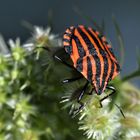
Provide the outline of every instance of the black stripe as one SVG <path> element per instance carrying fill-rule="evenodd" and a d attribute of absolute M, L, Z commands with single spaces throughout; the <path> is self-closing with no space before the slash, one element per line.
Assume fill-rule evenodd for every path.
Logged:
<path fill-rule="evenodd" d="M 72 31 L 75 29 L 71 30 L 69 27 L 69 29 L 71 32 L 71 33 L 64 32 L 66 33 L 63 34 L 67 36 L 71 38 L 69 39 L 65 39 L 63 36 L 63 42 L 67 42 L 70 43 L 70 45 L 65 45 L 64 47 L 66 52 L 70 55 L 73 53 L 72 48 L 72 42 L 71 44 L 72 39 L 73 32 Z"/>
<path fill-rule="evenodd" d="M 70 42 L 70 40 L 68 39 L 63 38 L 63 42 L 71 43 Z"/>
<path fill-rule="evenodd" d="M 104 71 L 102 81 L 101 87 L 100 88 L 102 93 L 102 91 L 105 85 L 107 74 L 108 76 L 108 70 L 109 66 L 108 65 L 108 61 L 106 57 L 104 57 Z"/>
<path fill-rule="evenodd" d="M 83 70 L 83 58 L 78 58 L 78 59 L 76 63 L 76 69 L 80 72 L 84 71 Z"/>
<path fill-rule="evenodd" d="M 105 84 L 106 79 L 108 72 L 108 60 L 106 54 L 106 53 L 101 47 L 96 37 L 88 30 L 87 31 L 94 41 L 99 49 L 99 51 L 102 57 L 103 57 L 104 63 L 104 69 L 103 74 L 101 87 L 99 87 L 99 91 L 97 91 L 101 94 Z M 98 84 L 99 83 L 99 79 L 97 79 Z"/>
<path fill-rule="evenodd" d="M 114 71 L 114 64 L 113 60 L 112 60 L 110 55 L 107 50 L 107 49 L 102 42 L 102 41 L 99 37 L 99 39 L 103 46 L 105 50 L 108 55 L 110 60 L 111 60 L 111 71 L 109 77 L 106 81 L 109 82 L 112 78 Z M 112 55 L 113 50 L 111 53 Z M 109 51 L 110 51 L 110 50 L 109 49 Z M 107 69 L 107 71 L 108 71 L 108 70 Z M 102 82 L 102 84 L 103 84 L 103 83 Z"/>
<path fill-rule="evenodd" d="M 110 61 L 111 59 L 111 64 L 112 68 L 111 66 L 111 72 L 109 78 L 107 80 L 108 83 L 112 78 L 114 71 L 114 66 L 116 64 L 117 68 L 118 73 L 120 71 L 120 67 L 119 64 L 116 63 L 115 64 L 114 64 L 113 60 L 112 60 L 110 55 L 107 50 L 106 45 L 105 47 L 103 43 L 101 42 L 103 42 L 100 37 L 99 39 L 103 46 L 106 52 L 109 56 Z M 116 58 L 113 52 L 113 49 L 111 48 L 109 48 L 109 50 L 112 55 L 112 56 Z M 93 29 L 92 30 L 93 32 Z M 108 42 L 107 43 L 108 45 Z"/>
<path fill-rule="evenodd" d="M 72 46 L 68 45 L 69 46 L 64 46 L 66 52 L 70 55 L 72 54 Z"/>
<path fill-rule="evenodd" d="M 64 32 L 64 36 L 65 35 L 71 38 L 71 36 L 72 36 L 75 29 L 75 27 L 72 29 L 68 28 L 67 29 L 69 29 L 70 33 L 65 32 L 67 31 L 67 30 Z"/>
<path fill-rule="evenodd" d="M 72 34 L 66 32 L 63 34 L 69 37 L 71 37 Z"/>
<path fill-rule="evenodd" d="M 100 83 L 101 67 L 101 65 L 100 60 L 97 53 L 95 48 L 91 42 L 90 41 L 86 34 L 78 27 L 77 29 L 83 39 L 87 45 L 88 47 L 88 49 L 90 53 L 93 57 L 94 61 L 95 59 L 96 67 L 96 73 L 95 77 L 97 85 L 96 83 L 97 86 L 97 89 L 99 89 Z"/>
<path fill-rule="evenodd" d="M 110 44 L 106 41 L 103 42 L 107 45 Z"/>
<path fill-rule="evenodd" d="M 119 64 L 117 63 L 115 63 L 117 68 L 116 71 L 119 72 L 120 70 L 121 69 Z"/>
<path fill-rule="evenodd" d="M 111 60 L 111 72 L 110 71 L 109 78 L 106 81 L 109 82 L 111 80 L 114 72 L 114 63 L 113 60 L 111 58 L 110 54 L 108 53 L 107 48 L 104 46 L 104 44 L 102 43 L 102 40 L 99 38 L 100 41 L 102 44 L 107 54 L 109 55 L 109 58 Z M 107 69 L 106 68 L 104 68 L 104 75 L 108 76 L 106 74 L 109 71 L 107 70 L 108 68 Z M 108 67 L 108 65 L 104 65 Z M 102 82 L 102 86 L 104 86 Z M 101 87 L 101 89 L 104 87 Z M 105 62 L 106 60 L 103 61 Z M 102 55 L 103 57 L 104 55 Z M 106 57 L 104 58 L 105 59 Z M 92 30 L 93 31 L 93 29 Z M 105 79 L 103 78 L 103 79 Z M 97 40 L 98 41 L 98 40 Z M 99 49 L 100 50 L 100 49 Z M 101 52 L 100 52 L 101 53 Z M 108 63 L 108 62 L 107 62 Z M 104 63 L 105 64 L 105 63 Z M 106 69 L 106 70 L 105 69 Z M 104 76 L 105 77 L 105 76 Z"/>
<path fill-rule="evenodd" d="M 96 76 L 95 74 L 97 86 L 98 91 L 99 93 L 100 86 L 100 82 L 101 68 L 101 64 L 99 58 L 96 58 L 99 56 L 93 56 L 94 59 L 96 63 Z"/>
<path fill-rule="evenodd" d="M 78 49 L 78 53 L 80 57 L 83 57 L 87 54 L 86 53 L 84 49 L 77 36 L 74 35 L 72 36 L 75 41 L 76 44 Z"/>
<path fill-rule="evenodd" d="M 92 82 L 92 75 L 93 77 L 92 68 L 92 64 L 90 59 L 87 55 L 87 78 L 89 82 Z"/>
<path fill-rule="evenodd" d="M 106 52 L 109 56 L 111 58 L 110 54 L 108 52 L 106 46 L 101 42 L 103 42 L 101 38 L 99 36 L 99 39 L 103 46 Z M 114 58 L 117 58 L 115 56 L 112 48 L 108 48 L 108 49 Z M 106 40 L 105 43 L 105 44 L 109 44 Z M 94 32 L 93 28 L 92 31 Z"/>
<path fill-rule="evenodd" d="M 102 37 L 104 37 L 101 33 L 100 35 L 99 33 L 98 38 L 102 39 Z"/>
<path fill-rule="evenodd" d="M 113 57 L 116 58 L 115 56 L 112 48 L 108 48 Z"/>
<path fill-rule="evenodd" d="M 67 29 L 70 30 L 70 32 L 73 32 L 74 29 L 76 28 L 73 26 L 73 27 L 72 26 L 67 28 Z M 71 28 L 72 27 L 72 28 Z"/>
<path fill-rule="evenodd" d="M 99 43 L 99 42 L 95 36 L 93 35 L 89 29 L 86 30 L 91 37 L 92 38 L 99 49 L 99 51 L 102 56 L 102 57 L 106 57 L 106 53 L 102 48 Z"/>
<path fill-rule="evenodd" d="M 100 89 L 101 94 L 104 87 L 106 79 L 108 72 L 108 61 L 107 56 L 105 50 L 102 49 L 99 43 L 99 42 L 96 37 L 92 34 L 90 30 L 87 30 L 87 31 L 94 41 L 98 47 L 99 49 L 99 51 L 103 58 L 104 62 L 104 71 L 102 79 L 102 83 Z M 101 43 L 102 43 L 102 42 L 101 41 Z"/>
<path fill-rule="evenodd" d="M 107 81 L 108 82 L 111 80 L 114 73 L 114 63 L 112 59 L 111 60 L 111 73 L 110 71 L 109 77 Z"/>
<path fill-rule="evenodd" d="M 87 45 L 89 52 L 91 55 L 97 55 L 96 49 L 95 48 L 91 42 L 90 41 L 86 34 L 78 27 L 77 29 L 79 33 Z"/>
<path fill-rule="evenodd" d="M 100 53 L 103 58 L 104 64 L 104 70 L 102 79 L 102 83 L 100 88 L 100 92 L 101 94 L 104 87 L 106 80 L 106 79 L 108 72 L 108 61 L 106 51 L 102 49 L 102 48 L 99 43 L 99 42 L 96 37 L 92 34 L 90 30 L 88 29 L 87 31 L 92 38 L 96 44 L 98 46 L 99 50 Z"/>
<path fill-rule="evenodd" d="M 106 52 L 109 56 L 111 55 L 107 52 L 107 50 L 103 43 L 102 42 L 104 42 L 100 39 L 102 38 L 98 38 L 99 40 L 102 44 Z M 91 30 L 94 32 L 94 30 L 92 28 Z M 91 31 L 90 30 L 90 32 L 91 32 Z M 98 40 L 97 39 L 97 41 L 98 41 Z M 110 58 L 111 58 L 112 57 L 110 57 Z"/>

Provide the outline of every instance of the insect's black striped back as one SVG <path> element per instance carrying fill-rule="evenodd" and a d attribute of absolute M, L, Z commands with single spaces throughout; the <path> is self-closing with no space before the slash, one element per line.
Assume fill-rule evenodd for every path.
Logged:
<path fill-rule="evenodd" d="M 119 73 L 120 69 L 119 65 L 115 57 L 111 47 L 106 40 L 104 36 L 100 35 L 97 31 L 92 29 L 91 27 L 87 28 L 81 25 L 77 27 L 71 27 L 67 29 L 64 35 L 63 41 L 64 47 L 66 51 L 70 56 L 74 64 L 74 67 L 80 72 L 81 72 L 86 79 L 93 84 L 97 93 L 100 94 L 104 91 L 109 81 L 116 77 Z"/>

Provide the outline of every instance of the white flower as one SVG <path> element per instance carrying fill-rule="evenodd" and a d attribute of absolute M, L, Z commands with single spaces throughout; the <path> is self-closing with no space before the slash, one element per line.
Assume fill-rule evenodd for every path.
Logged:
<path fill-rule="evenodd" d="M 9 50 L 7 45 L 2 35 L 0 33 L 0 53 L 4 54 L 5 55 L 9 54 Z"/>
<path fill-rule="evenodd" d="M 60 38 L 59 38 L 57 34 L 52 34 L 51 32 L 51 28 L 49 27 L 45 28 L 47 29 L 42 28 L 44 27 L 34 26 L 34 30 L 32 34 L 32 36 L 23 46 L 23 47 L 29 49 L 27 50 L 32 50 L 36 47 L 57 47 L 62 46 L 62 42 Z"/>
<path fill-rule="evenodd" d="M 7 105 L 13 109 L 15 108 L 16 104 L 16 100 L 14 99 L 9 99 L 11 100 L 7 101 Z"/>
<path fill-rule="evenodd" d="M 18 38 L 14 41 L 11 39 L 9 39 L 8 43 L 11 48 L 20 47 L 21 45 L 20 46 L 21 42 L 20 44 L 20 38 Z"/>
<path fill-rule="evenodd" d="M 90 140 L 90 138 L 98 140 L 105 140 L 105 138 L 109 140 L 110 139 L 113 137 L 115 137 L 114 134 L 116 130 L 120 127 L 120 124 L 118 120 L 119 119 L 118 114 L 118 108 L 114 108 L 114 109 L 110 111 L 109 108 L 109 100 L 104 101 L 103 107 L 101 109 L 98 105 L 99 103 L 99 99 L 94 96 L 93 96 L 86 107 L 82 112 L 79 121 L 80 126 L 79 129 L 85 131 L 84 135 L 85 134 Z"/>
<path fill-rule="evenodd" d="M 50 34 L 51 29 L 52 28 L 48 27 L 45 29 L 42 28 L 44 27 L 34 26 L 33 38 L 38 39 L 43 36 L 48 36 L 49 37 L 51 35 L 53 40 L 54 36 L 55 37 L 53 34 Z"/>

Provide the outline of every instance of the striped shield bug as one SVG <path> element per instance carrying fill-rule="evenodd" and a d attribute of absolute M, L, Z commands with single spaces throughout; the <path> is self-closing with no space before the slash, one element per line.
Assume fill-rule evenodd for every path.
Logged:
<path fill-rule="evenodd" d="M 73 63 L 73 65 L 72 66 L 59 57 L 55 55 L 55 58 L 62 62 L 66 65 L 75 69 L 82 74 L 83 77 L 87 79 L 87 81 L 78 97 L 77 96 L 77 101 L 80 105 L 79 110 L 78 108 L 77 112 L 82 109 L 84 105 L 81 101 L 82 98 L 86 90 L 89 83 L 93 86 L 93 88 L 98 95 L 102 94 L 105 90 L 107 88 L 113 91 L 112 92 L 109 96 L 110 96 L 111 95 L 116 91 L 114 87 L 108 85 L 109 81 L 110 81 L 116 77 L 120 72 L 120 67 L 118 62 L 113 52 L 111 45 L 107 42 L 106 38 L 97 31 L 93 29 L 90 27 L 86 27 L 82 25 L 78 25 L 80 26 L 72 26 L 66 29 L 66 30 L 63 36 L 63 45 L 66 52 L 70 57 Z M 62 83 L 66 83 L 74 81 L 80 78 L 75 78 L 73 79 L 65 79 Z M 106 96 L 104 98 L 99 101 L 101 102 L 108 97 L 108 96 Z"/>

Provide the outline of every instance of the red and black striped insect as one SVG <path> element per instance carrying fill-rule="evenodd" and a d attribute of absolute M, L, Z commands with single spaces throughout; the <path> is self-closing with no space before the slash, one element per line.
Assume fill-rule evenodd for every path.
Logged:
<path fill-rule="evenodd" d="M 108 83 L 118 75 L 120 71 L 120 67 L 114 54 L 111 45 L 107 42 L 106 38 L 97 31 L 93 29 L 90 27 L 86 27 L 82 25 L 80 25 L 76 27 L 72 26 L 66 29 L 66 30 L 63 36 L 63 45 L 66 52 L 70 57 L 73 63 L 73 66 L 71 66 L 64 61 L 64 60 L 57 56 L 54 57 L 56 58 L 65 64 L 71 67 L 73 67 L 79 72 L 87 79 L 87 81 L 81 92 L 78 97 L 77 100 L 80 104 L 79 111 L 83 106 L 83 102 L 82 104 L 81 100 L 84 94 L 89 83 L 93 85 L 93 88 L 98 95 L 102 94 L 106 88 L 113 90 L 112 94 L 115 93 L 115 88 L 111 86 L 108 86 Z M 67 79 L 63 81 L 65 83 L 73 81 L 78 79 L 80 78 L 75 78 L 73 79 Z M 100 101 L 102 102 L 107 97 L 105 97 Z"/>

